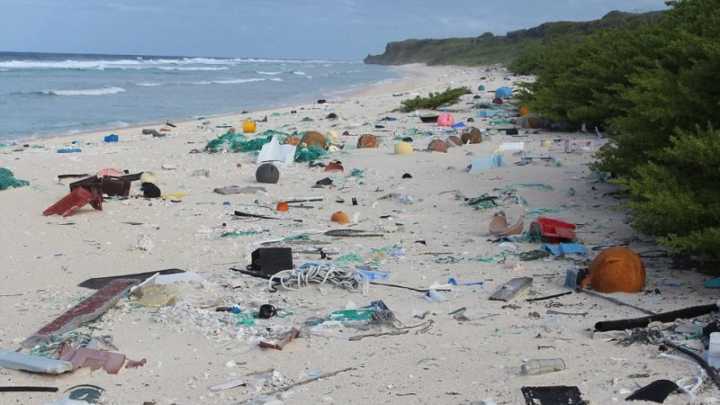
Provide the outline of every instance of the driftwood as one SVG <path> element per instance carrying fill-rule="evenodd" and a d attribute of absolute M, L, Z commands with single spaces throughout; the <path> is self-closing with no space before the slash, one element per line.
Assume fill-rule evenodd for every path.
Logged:
<path fill-rule="evenodd" d="M 628 319 L 611 321 L 603 321 L 595 323 L 595 330 L 601 332 L 619 330 L 623 330 L 646 327 L 652 322 L 661 322 L 666 323 L 675 321 L 677 319 L 685 319 L 692 318 L 711 313 L 716 312 L 720 310 L 716 304 L 706 305 L 691 307 L 674 311 L 653 315 L 641 318 Z"/>
<path fill-rule="evenodd" d="M 567 291 L 569 292 L 560 293 L 552 295 L 542 297 L 526 299 L 526 302 L 534 302 L 552 299 L 572 294 L 572 291 Z"/>

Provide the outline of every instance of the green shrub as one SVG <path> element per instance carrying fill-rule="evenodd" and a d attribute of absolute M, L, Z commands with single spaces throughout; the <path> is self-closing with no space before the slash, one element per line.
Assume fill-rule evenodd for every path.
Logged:
<path fill-rule="evenodd" d="M 535 70 L 538 80 L 526 85 L 521 97 L 533 110 L 554 120 L 577 125 L 584 123 L 606 127 L 611 142 L 599 152 L 598 168 L 615 173 L 629 192 L 634 226 L 639 230 L 658 237 L 659 241 L 677 253 L 695 256 L 707 261 L 720 261 L 720 131 L 714 128 L 720 128 L 720 47 L 720 9 L 718 0 L 680 0 L 668 3 L 673 8 L 656 23 L 596 32 L 581 41 L 558 43 L 541 54 L 528 54 L 519 67 Z"/>
<path fill-rule="evenodd" d="M 457 103 L 461 96 L 472 93 L 467 87 L 460 87 L 458 88 L 449 88 L 441 93 L 429 93 L 428 97 L 425 98 L 418 96 L 416 98 L 402 101 L 401 111 L 406 112 L 410 112 L 421 109 L 435 109 L 444 105 L 451 105 Z"/>
<path fill-rule="evenodd" d="M 607 127 L 609 120 L 620 115 L 628 108 L 629 102 L 621 97 L 621 93 L 629 86 L 632 75 L 646 68 L 654 66 L 661 40 L 654 26 L 643 25 L 630 29 L 616 29 L 599 31 L 578 42 L 569 40 L 555 42 L 553 47 L 546 49 L 541 56 L 531 54 L 527 56 L 526 65 L 539 64 L 536 81 L 528 85 L 529 97 L 525 97 L 531 109 L 540 113 L 553 120 L 567 123 L 577 127 L 584 123 L 591 127 Z"/>
<path fill-rule="evenodd" d="M 634 168 L 652 159 L 654 152 L 670 145 L 671 136 L 678 130 L 691 131 L 698 125 L 720 127 L 720 82 L 717 77 L 720 67 L 720 9 L 717 0 L 685 0 L 678 3 L 664 21 L 658 36 L 662 39 L 654 66 L 639 71 L 631 77 L 629 86 L 621 94 L 628 105 L 624 112 L 611 119 L 614 132 L 613 140 L 618 147 L 603 155 L 605 168 L 621 175 L 630 175 Z"/>
<path fill-rule="evenodd" d="M 688 132 L 680 131 L 670 140 L 671 145 L 655 153 L 654 161 L 640 166 L 635 171 L 635 176 L 622 181 L 629 189 L 633 199 L 630 204 L 634 214 L 634 226 L 643 232 L 661 236 L 661 242 L 669 247 L 677 253 L 701 255 L 707 259 L 715 261 L 720 260 L 720 131 L 712 129 Z"/>

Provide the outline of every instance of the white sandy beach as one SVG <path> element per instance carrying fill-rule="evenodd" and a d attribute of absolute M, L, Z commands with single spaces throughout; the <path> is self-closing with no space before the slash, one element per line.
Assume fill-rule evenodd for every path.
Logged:
<path fill-rule="evenodd" d="M 492 131 L 483 143 L 450 148 L 447 154 L 423 151 L 432 137 L 412 135 L 416 152 L 406 157 L 393 154 L 394 137 L 415 128 L 446 138 L 448 134 L 433 124 L 422 124 L 416 115 L 393 112 L 408 95 L 466 85 L 489 102 L 493 95 L 476 91 L 480 83 L 490 90 L 515 83 L 505 71 L 487 68 L 429 67 L 414 65 L 399 68 L 406 78 L 328 99 L 328 104 L 308 104 L 213 118 L 208 126 L 197 120 L 178 123 L 163 139 L 141 134 L 140 127 L 115 130 L 121 141 L 115 145 L 101 142 L 107 131 L 31 141 L 43 147 L 9 147 L 0 149 L 0 163 L 31 186 L 0 191 L 0 250 L 5 258 L 0 275 L 0 349 L 17 350 L 23 340 L 94 291 L 76 286 L 87 278 L 177 268 L 201 274 L 204 283 L 178 286 L 176 304 L 158 309 L 144 307 L 125 297 L 100 319 L 78 330 L 96 336 L 110 336 L 118 351 L 134 360 L 147 359 L 145 367 L 121 370 L 116 376 L 83 368 L 61 376 L 44 376 L 0 368 L 0 386 L 20 385 L 58 386 L 60 394 L 0 393 L 1 404 L 40 404 L 61 398 L 63 389 L 83 383 L 105 387 L 104 404 L 233 404 L 259 397 L 258 404 L 468 404 L 472 403 L 523 404 L 521 386 L 576 385 L 591 404 L 619 404 L 636 389 L 658 379 L 674 380 L 699 374 L 695 364 L 659 356 L 657 346 L 638 344 L 626 347 L 608 340 L 619 334 L 591 332 L 595 321 L 644 316 L 637 311 L 580 293 L 528 304 L 522 296 L 508 303 L 487 300 L 499 286 L 514 277 L 533 277 L 532 297 L 564 292 L 565 271 L 576 266 L 572 261 L 552 258 L 523 262 L 511 255 L 502 263 L 486 263 L 472 258 L 497 256 L 504 250 L 485 235 L 495 209 L 475 210 L 462 200 L 513 185 L 528 204 L 504 207 L 512 221 L 522 212 L 541 208 L 555 210 L 546 215 L 577 223 L 579 240 L 589 248 L 627 243 L 640 253 L 657 250 L 649 238 L 636 234 L 627 224 L 627 211 L 622 201 L 605 194 L 616 189 L 591 177 L 592 151 L 580 147 L 599 144 L 595 135 L 521 132 L 518 138 Z M 453 277 L 463 282 L 482 281 L 483 285 L 454 287 L 443 302 L 429 302 L 418 292 L 370 285 L 367 295 L 326 285 L 268 293 L 267 282 L 228 270 L 233 265 L 244 267 L 260 241 L 337 228 L 329 216 L 341 209 L 358 220 L 351 228 L 384 232 L 383 238 L 321 238 L 335 257 L 354 252 L 368 260 L 372 249 L 398 245 L 405 250 L 401 257 L 383 257 L 382 270 L 391 273 L 388 282 L 424 289 Z M 334 176 L 336 188 L 311 188 L 328 173 L 301 162 L 282 168 L 278 185 L 256 184 L 254 155 L 242 153 L 190 153 L 226 131 L 215 127 L 224 123 L 240 129 L 245 118 L 265 118 L 269 121 L 258 123 L 258 133 L 267 130 L 336 132 L 346 148 L 328 157 L 342 161 L 346 173 Z M 164 193 L 187 193 L 181 202 L 142 199 L 106 200 L 100 212 L 88 206 L 67 218 L 42 216 L 43 210 L 68 193 L 68 181 L 58 182 L 58 174 L 93 173 L 104 168 L 154 172 Z M 715 301 L 715 294 L 703 287 L 704 275 L 673 268 L 668 259 L 645 259 L 648 270 L 647 293 L 612 295 L 657 313 Z M 349 341 L 347 337 L 381 330 L 311 329 L 302 326 L 309 317 L 324 317 L 336 310 L 364 305 L 382 299 L 405 326 L 433 320 L 427 331 Z M 506 152 L 504 166 L 473 174 L 464 171 L 473 159 L 491 154 L 502 142 L 524 142 L 527 155 L 555 157 L 561 165 L 513 165 L 520 158 Z M 233 219 L 233 210 L 256 210 L 257 203 L 271 205 L 290 197 L 325 197 L 310 209 L 292 209 L 287 213 L 259 211 L 288 221 Z M 236 305 L 251 309 L 267 302 L 287 311 L 288 316 L 256 321 L 254 328 L 235 325 L 232 315 L 213 311 L 216 306 Z M 303 334 L 280 351 L 258 349 L 256 336 L 295 325 Z M 538 376 L 520 376 L 517 372 L 524 359 L 564 358 L 567 370 Z M 476 117 L 471 94 L 452 108 L 457 122 L 474 116 L 473 126 L 488 128 L 488 120 Z M 345 368 L 354 370 L 294 388 L 270 399 L 260 395 L 275 388 Z M 695 403 L 686 395 L 672 395 L 665 404 L 710 403 L 720 395 L 708 382 Z M 218 195 L 212 189 L 230 185 L 266 187 L 267 194 Z M 380 149 L 356 149 L 357 137 L 369 132 L 382 138 Z M 209 386 L 244 377 L 249 386 L 211 393 Z M 256 387 L 250 373 L 275 369 L 275 381 Z M 379 198 L 392 192 L 410 195 L 414 204 Z M 77 140 L 82 153 L 58 154 L 55 150 Z M 224 231 L 256 231 L 255 235 L 221 238 Z M 464 306 L 468 320 L 458 322 L 449 313 Z M 575 142 L 575 153 L 563 153 L 564 139 Z M 319 256 L 295 253 L 295 265 Z M 136 249 L 140 239 L 152 241 L 150 250 Z M 518 243 L 520 252 L 538 248 L 538 244 Z M 365 177 L 350 177 L 352 169 L 362 169 Z M 338 121 L 325 120 L 330 111 L 340 115 Z M 130 195 L 140 195 L 139 182 L 134 183 Z M 192 175 L 199 170 L 209 170 L 209 177 Z M 398 121 L 379 121 L 389 115 Z M 556 315 L 552 311 L 584 315 Z"/>

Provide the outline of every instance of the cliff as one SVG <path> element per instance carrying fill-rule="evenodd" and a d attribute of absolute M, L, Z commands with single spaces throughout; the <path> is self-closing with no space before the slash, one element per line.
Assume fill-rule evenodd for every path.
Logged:
<path fill-rule="evenodd" d="M 363 62 L 368 64 L 395 65 L 414 63 L 425 63 L 431 65 L 477 65 L 503 63 L 508 64 L 529 48 L 539 44 L 547 43 L 557 38 L 580 38 L 597 30 L 651 22 L 656 21 L 665 12 L 631 13 L 612 11 L 599 20 L 580 22 L 548 22 L 532 28 L 510 32 L 503 36 L 496 36 L 491 33 L 487 33 L 471 38 L 421 39 L 412 39 L 388 43 L 384 53 L 379 55 L 368 55 Z"/>

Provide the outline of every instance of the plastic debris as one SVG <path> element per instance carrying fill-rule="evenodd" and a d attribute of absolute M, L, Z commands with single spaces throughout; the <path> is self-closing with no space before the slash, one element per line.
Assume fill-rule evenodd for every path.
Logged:
<path fill-rule="evenodd" d="M 13 188 L 24 187 L 29 185 L 28 181 L 15 178 L 14 174 L 8 169 L 0 166 L 0 190 L 5 190 L 9 188 Z"/>
<path fill-rule="evenodd" d="M 587 248 L 583 245 L 578 243 L 561 243 L 559 244 L 544 244 L 543 247 L 546 251 L 554 256 L 559 257 L 571 255 L 579 255 L 584 256 L 588 254 Z"/>
<path fill-rule="evenodd" d="M 73 364 L 67 361 L 51 359 L 16 352 L 0 351 L 0 367 L 10 369 L 26 371 L 37 373 L 50 374 L 61 374 L 73 370 Z"/>

